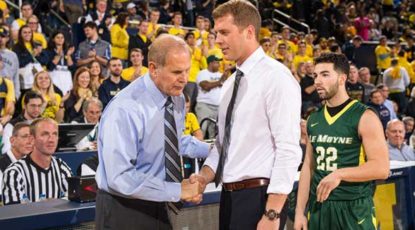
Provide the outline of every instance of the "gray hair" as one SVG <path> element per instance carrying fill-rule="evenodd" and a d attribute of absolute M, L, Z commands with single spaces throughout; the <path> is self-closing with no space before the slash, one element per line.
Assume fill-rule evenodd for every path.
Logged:
<path fill-rule="evenodd" d="M 98 106 L 102 112 L 103 106 L 102 102 L 97 98 L 93 97 L 89 99 L 84 102 L 82 106 L 82 111 L 85 112 L 88 110 L 90 104 L 94 104 L 98 105 Z"/>

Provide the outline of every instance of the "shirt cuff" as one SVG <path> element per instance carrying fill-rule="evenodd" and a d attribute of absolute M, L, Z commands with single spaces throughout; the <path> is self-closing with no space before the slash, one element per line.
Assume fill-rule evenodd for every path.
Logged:
<path fill-rule="evenodd" d="M 207 158 L 204 163 L 204 166 L 206 166 L 210 167 L 213 172 L 216 173 L 217 166 L 219 161 L 219 155 L 216 144 L 215 146 L 214 144 L 210 152 L 208 157 Z"/>
<path fill-rule="evenodd" d="M 169 182 L 164 182 L 166 183 L 165 186 L 166 190 L 165 190 L 167 194 L 167 202 L 176 202 L 180 201 L 181 195 L 181 183 Z"/>
<path fill-rule="evenodd" d="M 268 194 L 272 193 L 277 194 L 289 194 L 292 190 L 295 181 L 295 177 L 297 173 L 298 166 L 294 166 L 296 167 L 275 168 L 274 168 L 270 179 L 270 183 L 268 187 L 267 192 Z"/>

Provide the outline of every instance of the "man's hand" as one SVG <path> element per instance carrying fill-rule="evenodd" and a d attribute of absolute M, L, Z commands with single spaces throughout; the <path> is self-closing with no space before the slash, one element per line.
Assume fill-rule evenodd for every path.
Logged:
<path fill-rule="evenodd" d="M 307 230 L 308 228 L 307 222 L 307 218 L 303 215 L 305 214 L 300 213 L 296 213 L 295 218 L 294 226 L 294 230 Z"/>
<path fill-rule="evenodd" d="M 6 114 L 6 115 L 0 118 L 0 122 L 3 126 L 8 122 L 11 120 L 12 116 L 8 114 Z"/>
<path fill-rule="evenodd" d="M 339 175 L 338 171 L 334 171 L 322 179 L 319 184 L 317 188 L 317 202 L 324 202 L 329 196 L 332 190 L 333 190 L 340 184 L 341 180 L 340 173 Z"/>
<path fill-rule="evenodd" d="M 181 200 L 188 202 L 190 202 L 193 198 L 201 193 L 202 193 L 201 188 L 199 181 L 193 181 L 193 183 L 191 183 L 189 179 L 184 179 L 181 184 Z"/>
<path fill-rule="evenodd" d="M 207 182 L 206 178 L 201 175 L 197 174 L 192 174 L 189 178 L 190 183 L 194 183 L 198 182 L 200 186 L 200 193 L 192 198 L 189 202 L 196 203 L 194 204 L 198 204 L 202 201 L 203 197 L 203 193 L 206 187 L 207 183 Z"/>
<path fill-rule="evenodd" d="M 257 230 L 278 230 L 279 228 L 280 222 L 279 218 L 274 220 L 269 220 L 267 217 L 263 216 L 259 222 L 257 226 Z"/>
<path fill-rule="evenodd" d="M 89 51 L 88 56 L 88 57 L 92 58 L 91 57 L 95 58 L 96 54 L 96 53 L 95 49 L 93 49 Z"/>

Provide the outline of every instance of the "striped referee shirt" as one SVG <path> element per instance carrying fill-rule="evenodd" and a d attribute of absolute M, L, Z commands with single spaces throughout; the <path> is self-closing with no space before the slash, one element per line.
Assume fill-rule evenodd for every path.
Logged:
<path fill-rule="evenodd" d="M 52 157 L 50 168 L 45 169 L 40 167 L 32 160 L 30 155 L 25 158 L 18 161 L 9 166 L 4 173 L 3 178 L 4 185 L 3 188 L 3 201 L 4 205 L 21 203 L 34 202 L 52 198 L 61 198 L 67 196 L 68 185 L 67 178 L 72 175 L 71 169 L 69 167 L 65 162 L 58 158 Z"/>

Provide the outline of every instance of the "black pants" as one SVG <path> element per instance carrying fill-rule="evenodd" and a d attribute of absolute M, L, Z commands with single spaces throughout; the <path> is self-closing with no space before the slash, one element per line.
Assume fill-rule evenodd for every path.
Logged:
<path fill-rule="evenodd" d="M 221 195 L 219 216 L 219 230 L 256 230 L 258 222 L 260 221 L 264 213 L 268 196 L 267 193 L 267 186 L 250 189 L 245 189 L 237 191 L 227 192 L 222 189 Z M 280 229 L 284 229 L 287 216 L 286 213 L 286 207 L 281 211 L 280 224 Z"/>
<path fill-rule="evenodd" d="M 112 195 L 102 190 L 98 190 L 96 201 L 96 214 L 95 219 L 96 229 L 100 230 L 103 229 L 141 229 L 145 230 L 149 229 L 164 230 L 171 230 L 172 227 L 168 217 L 167 207 L 164 202 L 154 202 L 135 199 L 129 199 Z"/>

